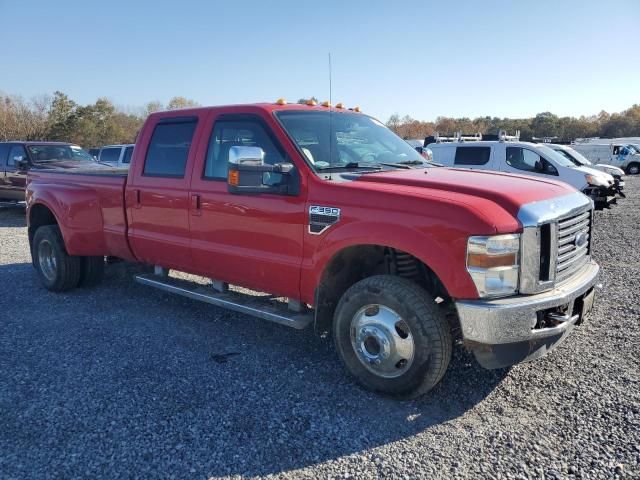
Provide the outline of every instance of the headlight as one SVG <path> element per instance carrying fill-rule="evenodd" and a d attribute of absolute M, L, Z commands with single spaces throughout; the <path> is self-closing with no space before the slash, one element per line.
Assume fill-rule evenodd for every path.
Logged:
<path fill-rule="evenodd" d="M 498 297 L 511 295 L 518 292 L 519 270 L 520 234 L 506 234 L 508 235 L 484 236 L 473 236 L 469 238 L 467 249 L 467 269 L 478 291 L 479 297 Z"/>
<path fill-rule="evenodd" d="M 609 185 L 608 184 L 604 178 L 594 175 L 590 174 L 586 174 L 585 179 L 589 185 L 594 186 L 601 186 L 605 187 Z"/>

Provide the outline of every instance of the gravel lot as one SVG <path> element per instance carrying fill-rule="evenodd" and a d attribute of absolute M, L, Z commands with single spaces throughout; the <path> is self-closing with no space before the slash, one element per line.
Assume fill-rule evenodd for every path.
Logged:
<path fill-rule="evenodd" d="M 346 376 L 328 342 L 315 336 L 169 295 L 133 283 L 131 266 L 113 265 L 101 287 L 64 294 L 50 294 L 39 285 L 29 259 L 23 208 L 0 206 L 0 478 L 192 478 L 252 476 L 291 478 L 480 478 L 640 478 L 640 303 L 640 177 L 628 180 L 628 196 L 610 210 L 596 213 L 595 256 L 603 268 L 602 285 L 592 317 L 552 354 L 539 361 L 500 371 L 484 371 L 459 347 L 444 382 L 419 401 L 398 402 L 364 392 Z"/>

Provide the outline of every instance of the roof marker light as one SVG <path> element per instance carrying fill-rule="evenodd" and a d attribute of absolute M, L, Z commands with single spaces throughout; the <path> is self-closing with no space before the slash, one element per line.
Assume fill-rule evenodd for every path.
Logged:
<path fill-rule="evenodd" d="M 306 105 L 311 106 L 315 106 L 317 105 L 317 101 L 316 100 L 312 98 L 313 99 L 309 99 L 306 101 Z"/>
<path fill-rule="evenodd" d="M 331 107 L 331 105 L 330 101 L 324 101 L 322 104 L 323 107 Z"/>
<path fill-rule="evenodd" d="M 287 104 L 287 103 L 286 99 L 282 98 L 279 98 L 276 102 L 277 105 L 283 105 Z"/>
<path fill-rule="evenodd" d="M 359 106 L 355 106 L 353 109 L 354 111 L 359 113 L 360 111 L 361 113 L 361 108 Z"/>
<path fill-rule="evenodd" d="M 340 102 L 336 104 L 335 108 L 341 109 L 345 108 L 343 103 L 341 102 Z"/>

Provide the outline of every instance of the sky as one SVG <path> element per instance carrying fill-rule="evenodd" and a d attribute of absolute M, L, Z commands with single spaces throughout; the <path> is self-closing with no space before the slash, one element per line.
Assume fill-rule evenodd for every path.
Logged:
<path fill-rule="evenodd" d="M 462 117 L 491 116 L 524 118 L 547 110 L 562 116 L 576 116 L 623 110 L 640 101 L 640 0 L 578 1 L 458 1 L 454 2 L 354 0 L 279 1 L 111 0 L 105 2 L 71 1 L 0 0 L 0 92 L 28 98 L 61 90 L 81 104 L 92 103 L 99 97 L 106 97 L 124 109 L 136 109 L 155 99 L 164 103 L 174 96 L 184 96 L 205 105 L 274 101 L 281 96 L 291 101 L 316 95 L 321 101 L 329 98 L 328 53 L 332 58 L 332 101 L 354 106 L 384 121 L 394 113 L 428 121 L 440 116 Z"/>

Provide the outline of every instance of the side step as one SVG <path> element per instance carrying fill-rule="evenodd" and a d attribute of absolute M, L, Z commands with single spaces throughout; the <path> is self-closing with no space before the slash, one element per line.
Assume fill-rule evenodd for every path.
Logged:
<path fill-rule="evenodd" d="M 285 305 L 280 306 L 271 301 L 272 296 L 254 296 L 232 291 L 219 292 L 210 287 L 166 276 L 151 274 L 135 275 L 135 280 L 139 283 L 153 287 L 167 292 L 176 294 L 241 313 L 249 315 L 297 329 L 303 329 L 313 322 L 313 313 L 308 311 L 300 313 L 290 312 Z"/>

